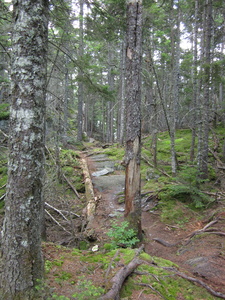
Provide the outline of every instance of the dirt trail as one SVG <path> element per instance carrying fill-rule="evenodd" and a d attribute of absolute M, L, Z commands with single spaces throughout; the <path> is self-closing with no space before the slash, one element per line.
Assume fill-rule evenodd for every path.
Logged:
<path fill-rule="evenodd" d="M 197 230 L 202 229 L 209 221 L 205 223 L 201 222 L 194 218 L 182 228 L 179 226 L 170 226 L 160 221 L 160 211 L 156 210 L 152 211 L 148 210 L 143 212 L 142 217 L 142 225 L 145 236 L 145 251 L 152 256 L 158 256 L 176 263 L 182 271 L 188 271 L 190 275 L 201 280 L 218 292 L 225 293 L 225 237 L 219 235 L 207 233 L 199 235 L 191 239 L 189 243 L 185 246 L 185 241 L 189 240 L 188 236 Z M 120 217 L 123 221 L 123 213 L 124 205 L 117 202 L 118 194 L 122 192 L 124 188 L 124 173 L 118 170 L 106 175 L 92 178 L 96 195 L 101 195 L 96 214 L 94 225 L 99 241 L 104 242 L 105 234 L 109 229 L 111 220 Z M 106 157 L 98 157 L 95 156 L 87 158 L 87 160 L 91 174 L 97 170 L 100 170 L 110 165 L 113 169 L 113 163 Z M 218 220 L 210 229 L 225 232 L 225 215 L 217 213 L 213 218 Z M 158 239 L 174 246 L 166 246 L 153 239 Z"/>

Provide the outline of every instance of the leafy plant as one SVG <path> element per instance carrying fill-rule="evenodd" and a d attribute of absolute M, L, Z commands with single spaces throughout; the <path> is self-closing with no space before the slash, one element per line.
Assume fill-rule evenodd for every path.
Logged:
<path fill-rule="evenodd" d="M 72 297 L 81 300 L 98 299 L 100 295 L 101 295 L 104 293 L 104 289 L 103 288 L 94 286 L 91 280 L 89 280 L 85 279 L 85 276 L 81 276 L 78 281 L 77 284 L 77 288 L 76 286 L 77 291 L 76 293 L 72 295 Z"/>
<path fill-rule="evenodd" d="M 112 248 L 125 247 L 125 248 L 128 247 L 132 248 L 140 240 L 136 237 L 136 233 L 134 229 L 130 228 L 129 227 L 129 222 L 125 221 L 120 224 L 117 224 L 115 221 L 112 225 L 112 229 L 106 234 L 111 238 L 112 238 Z"/>

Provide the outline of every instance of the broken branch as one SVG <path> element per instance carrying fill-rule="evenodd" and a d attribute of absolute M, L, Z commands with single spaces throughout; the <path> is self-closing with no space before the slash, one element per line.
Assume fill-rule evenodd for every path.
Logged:
<path fill-rule="evenodd" d="M 70 232 L 65 228 L 51 215 L 48 210 L 45 209 L 45 211 L 54 222 L 66 232 L 70 234 L 71 236 L 71 232 Z"/>

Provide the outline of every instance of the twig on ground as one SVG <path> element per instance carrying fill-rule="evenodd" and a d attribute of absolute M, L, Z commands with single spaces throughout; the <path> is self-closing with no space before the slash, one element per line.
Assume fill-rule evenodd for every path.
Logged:
<path fill-rule="evenodd" d="M 9 136 L 4 132 L 0 129 L 0 133 L 3 134 L 4 137 L 9 138 Z"/>
<path fill-rule="evenodd" d="M 7 184 L 4 184 L 4 185 L 0 187 L 0 189 L 1 189 L 5 188 Z"/>
<path fill-rule="evenodd" d="M 59 210 L 46 202 L 45 201 L 45 205 L 52 209 L 62 216 L 68 223 L 69 221 L 64 215 L 61 210 Z"/>
<path fill-rule="evenodd" d="M 166 300 L 166 298 L 159 292 L 149 284 L 143 283 L 137 283 L 137 285 L 147 287 L 149 288 L 159 295 L 161 298 Z"/>
<path fill-rule="evenodd" d="M 73 191 L 74 192 L 78 199 L 80 199 L 80 195 L 78 193 L 76 189 L 65 175 L 66 174 L 62 174 L 62 175 L 64 179 Z"/>
<path fill-rule="evenodd" d="M 4 199 L 6 195 L 6 193 L 4 194 L 0 197 L 0 201 Z"/>
<path fill-rule="evenodd" d="M 45 211 L 54 222 L 66 232 L 70 234 L 70 235 L 73 233 L 70 232 L 64 227 L 50 214 L 48 210 L 45 209 Z"/>

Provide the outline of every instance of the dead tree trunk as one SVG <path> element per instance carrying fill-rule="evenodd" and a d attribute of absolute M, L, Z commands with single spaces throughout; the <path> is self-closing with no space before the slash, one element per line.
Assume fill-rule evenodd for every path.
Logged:
<path fill-rule="evenodd" d="M 141 66 L 142 38 L 142 1 L 134 0 L 128 0 L 127 5 L 127 42 L 126 55 L 127 89 L 126 112 L 127 121 L 126 128 L 126 149 L 125 164 L 126 168 L 125 191 L 125 217 L 129 220 L 130 226 L 136 230 L 138 238 L 141 239 L 141 208 L 140 185 L 140 175 L 141 129 Z"/>

